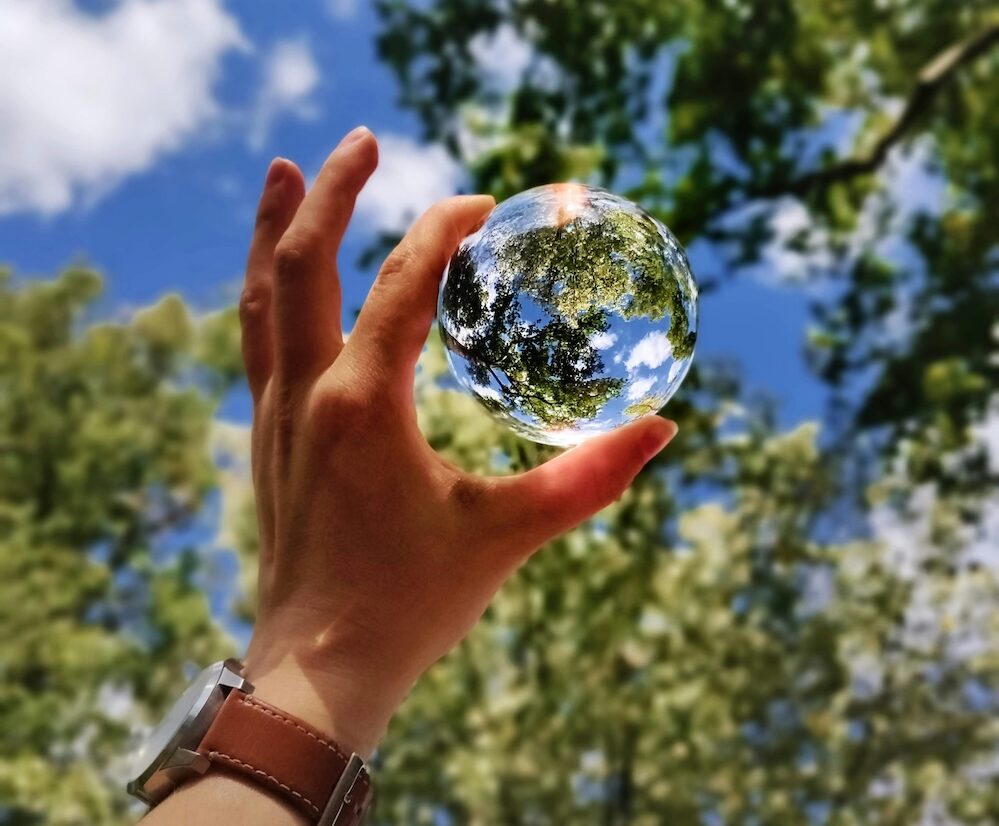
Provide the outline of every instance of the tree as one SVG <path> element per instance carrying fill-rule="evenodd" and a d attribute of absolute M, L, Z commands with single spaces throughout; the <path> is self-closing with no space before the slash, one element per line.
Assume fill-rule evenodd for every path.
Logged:
<path fill-rule="evenodd" d="M 101 292 L 101 280 L 92 272 L 73 268 L 53 281 L 16 284 L 6 272 L 0 281 L 0 636 L 0 822 L 14 826 L 118 823 L 127 810 L 122 755 L 128 748 L 131 726 L 154 721 L 175 698 L 185 662 L 206 662 L 232 652 L 233 644 L 210 614 L 205 588 L 211 526 L 197 521 L 218 483 L 210 448 L 216 401 L 239 374 L 233 311 L 195 321 L 179 298 L 169 297 L 125 322 L 81 325 L 83 314 Z"/>
<path fill-rule="evenodd" d="M 576 178 L 638 199 L 688 243 L 711 243 L 725 264 L 707 283 L 718 290 L 776 243 L 799 256 L 798 277 L 824 286 L 807 343 L 814 369 L 837 393 L 821 451 L 808 427 L 782 436 L 751 414 L 733 439 L 714 438 L 714 427 L 732 427 L 733 392 L 708 364 L 696 365 L 672 414 L 688 436 L 669 451 L 684 472 L 643 475 L 617 509 L 530 561 L 461 658 L 450 659 L 399 722 L 403 736 L 432 731 L 459 788 L 450 791 L 405 753 L 387 748 L 395 779 L 410 773 L 407 785 L 392 786 L 385 821 L 432 822 L 434 799 L 459 823 L 830 823 L 993 822 L 999 815 L 994 764 L 997 747 L 996 568 L 985 517 L 995 510 L 999 464 L 987 448 L 999 371 L 996 200 L 999 196 L 999 132 L 996 121 L 999 20 L 991 3 L 758 0 L 731 3 L 456 0 L 430 4 L 382 0 L 381 53 L 398 74 L 402 100 L 468 169 L 474 188 L 503 198 L 533 185 Z M 518 78 L 506 87 L 476 57 L 476 46 L 492 37 L 528 55 Z M 901 164 L 947 195 L 914 211 L 895 181 Z M 453 447 L 460 462 L 485 467 L 465 437 Z M 780 216 L 795 212 L 806 217 L 791 237 L 779 235 Z M 538 457 L 505 443 L 514 467 Z M 454 741 L 438 733 L 448 720 L 465 724 Z"/>
<path fill-rule="evenodd" d="M 715 289 L 775 242 L 801 255 L 804 275 L 832 286 L 807 340 L 816 369 L 842 396 L 827 422 L 777 432 L 766 407 L 749 404 L 731 369 L 701 361 L 669 408 L 681 435 L 617 503 L 525 563 L 465 643 L 427 673 L 394 721 L 377 761 L 376 824 L 825 824 L 994 823 L 998 820 L 999 589 L 987 521 L 996 506 L 997 457 L 986 450 L 997 368 L 995 222 L 999 176 L 996 22 L 985 0 L 676 2 L 571 0 L 384 2 L 383 54 L 399 74 L 404 101 L 466 164 L 477 187 L 504 197 L 534 184 L 589 176 L 650 206 L 685 242 L 710 241 L 728 258 Z M 209 461 L 216 401 L 239 373 L 233 312 L 197 318 L 175 297 L 117 324 L 82 318 L 100 288 L 94 275 L 73 270 L 52 282 L 1 283 L 0 301 L 0 824 L 112 824 L 129 818 L 114 764 L 132 720 L 151 721 L 174 696 L 183 658 L 208 661 L 233 649 L 203 596 L 220 489 L 226 542 L 241 552 L 244 577 L 253 578 L 255 528 L 248 480 Z M 501 473 L 542 462 L 552 450 L 517 438 L 467 396 L 444 388 L 444 348 L 433 338 L 418 376 L 419 421 L 432 446 L 466 468 Z M 502 30 L 524 40 L 530 55 L 520 82 L 502 89 L 472 57 L 475 40 Z M 906 212 L 905 195 L 891 188 L 891 166 L 909 157 L 950 193 L 937 208 Z M 790 205 L 807 210 L 806 230 L 776 238 L 774 216 Z M 556 347 L 543 338 L 524 350 L 533 368 Z M 232 610 L 252 619 L 251 586 Z"/>
<path fill-rule="evenodd" d="M 802 823 L 803 812 L 829 823 L 912 823 L 932 803 L 971 823 L 988 823 L 998 811 L 995 789 L 969 769 L 995 753 L 997 726 L 989 703 L 968 704 L 968 692 L 993 686 L 999 665 L 996 579 L 985 569 L 942 570 L 929 542 L 918 582 L 897 571 L 878 542 L 822 543 L 811 536 L 836 487 L 808 425 L 781 436 L 730 402 L 731 378 L 703 368 L 695 379 L 702 406 L 679 401 L 684 430 L 675 456 L 644 473 L 620 502 L 532 559 L 502 593 L 471 637 L 427 675 L 404 705 L 380 754 L 377 823 L 695 823 L 714 815 L 731 822 Z M 130 723 L 154 718 L 172 698 L 184 657 L 205 661 L 233 650 L 208 611 L 201 579 L 211 558 L 205 543 L 176 552 L 170 533 L 195 518 L 209 491 L 225 480 L 226 540 L 241 548 L 252 576 L 255 523 L 248 479 L 227 479 L 207 461 L 213 404 L 236 370 L 232 313 L 195 320 L 173 297 L 122 324 L 79 325 L 79 314 L 100 288 L 94 275 L 73 270 L 56 281 L 6 287 L 2 306 L 4 475 L 3 592 L 4 731 L 0 756 L 4 819 L 10 823 L 117 823 L 128 817 L 115 766 Z M 498 455 L 517 467 L 537 464 L 552 450 L 520 440 L 484 413 L 471 398 L 443 388 L 444 350 L 434 339 L 418 374 L 419 421 L 431 444 L 468 468 L 497 471 Z M 945 608 L 944 621 L 921 629 L 911 609 L 918 589 Z M 684 479 L 729 493 L 730 505 L 685 500 Z M 954 642 L 978 647 L 970 657 L 955 650 Z"/>
<path fill-rule="evenodd" d="M 817 445 L 814 424 L 776 435 L 761 419 L 732 405 L 724 376 L 706 384 L 702 369 L 696 392 L 712 402 L 672 411 L 682 422 L 680 441 L 610 509 L 536 555 L 503 590 L 466 643 L 432 669 L 406 702 L 382 748 L 375 823 L 646 824 L 750 823 L 913 824 L 939 807 L 958 823 L 990 824 L 999 813 L 999 798 L 988 774 L 999 740 L 992 700 L 985 700 L 999 676 L 999 586 L 993 570 L 959 563 L 914 531 L 922 555 L 915 576 L 892 561 L 897 548 L 867 538 L 821 541 L 815 535 L 836 499 L 836 478 Z M 518 440 L 466 398 L 439 386 L 445 368 L 439 345 L 432 347 L 420 375 L 421 424 L 431 443 L 463 466 L 496 472 L 507 458 L 518 468 L 543 460 L 550 450 Z M 728 505 L 702 500 L 705 486 L 723 493 Z M 702 492 L 693 500 L 684 481 L 696 481 Z"/>
<path fill-rule="evenodd" d="M 886 363 L 851 416 L 859 426 L 887 425 L 899 436 L 914 415 L 925 425 L 941 408 L 931 372 L 962 373 L 945 414 L 960 427 L 983 412 L 999 376 L 990 329 L 999 308 L 999 291 L 992 276 L 996 230 L 999 89 L 990 81 L 999 66 L 999 18 L 991 1 L 901 0 L 892 4 L 863 0 L 832 4 L 818 0 L 747 0 L 725 4 L 694 2 L 551 0 L 457 0 L 437 5 L 381 0 L 380 53 L 400 77 L 401 103 L 419 114 L 429 138 L 439 139 L 467 165 L 475 188 L 503 198 L 536 184 L 586 178 L 638 199 L 687 243 L 711 240 L 733 274 L 775 239 L 775 217 L 799 206 L 807 217 L 804 228 L 780 243 L 806 255 L 801 274 L 821 277 L 838 298 L 819 304 L 810 348 L 819 374 L 853 397 L 852 379 L 873 363 Z M 905 193 L 891 192 L 886 167 L 907 157 L 946 184 L 948 196 L 940 209 L 906 215 Z M 531 54 L 512 88 L 499 88 L 474 53 L 474 45 L 502 33 Z M 883 320 L 894 312 L 905 335 L 885 336 Z"/>

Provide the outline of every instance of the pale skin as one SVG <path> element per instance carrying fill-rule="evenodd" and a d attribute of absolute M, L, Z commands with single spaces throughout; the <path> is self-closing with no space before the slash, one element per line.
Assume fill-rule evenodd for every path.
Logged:
<path fill-rule="evenodd" d="M 395 712 L 419 677 L 469 633 L 500 586 L 540 547 L 618 498 L 645 464 L 677 433 L 675 423 L 651 415 L 569 450 L 532 471 L 505 477 L 481 477 L 464 472 L 435 453 L 418 430 L 413 397 L 414 368 L 433 320 L 439 277 L 459 241 L 482 221 L 495 204 L 491 196 L 459 196 L 437 203 L 418 219 L 381 268 L 349 338 L 343 338 L 336 256 L 359 192 L 377 165 L 377 143 L 371 132 L 359 126 L 330 155 L 309 192 L 299 167 L 279 157 L 271 165 L 260 201 L 240 306 L 244 359 L 254 404 L 252 455 L 261 545 L 258 618 L 244 664 L 258 696 L 307 722 L 365 758 L 371 756 Z M 179 789 L 145 818 L 146 824 L 217 824 L 222 817 L 239 824 L 302 824 L 305 817 L 254 785 L 212 773 Z"/>

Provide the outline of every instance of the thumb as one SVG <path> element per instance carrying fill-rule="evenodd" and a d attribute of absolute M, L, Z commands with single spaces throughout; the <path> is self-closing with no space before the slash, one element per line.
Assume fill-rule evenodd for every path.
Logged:
<path fill-rule="evenodd" d="M 621 496 L 647 462 L 665 447 L 677 432 L 676 423 L 653 415 L 645 417 L 620 428 L 585 441 L 542 465 L 518 475 L 496 480 L 497 514 L 506 523 L 502 531 L 522 550 L 527 547 L 529 554 L 552 538 L 574 527 Z"/>

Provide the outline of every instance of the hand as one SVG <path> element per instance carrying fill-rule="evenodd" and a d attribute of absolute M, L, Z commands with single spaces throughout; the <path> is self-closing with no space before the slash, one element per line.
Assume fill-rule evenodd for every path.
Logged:
<path fill-rule="evenodd" d="M 573 448 L 542 466 L 517 476 L 484 478 L 468 474 L 435 454 L 417 428 L 413 396 L 414 368 L 433 320 L 440 275 L 461 238 L 480 224 L 495 203 L 489 196 L 461 196 L 437 203 L 420 218 L 383 264 L 348 340 L 341 333 L 341 296 L 335 260 L 358 193 L 377 165 L 377 144 L 364 127 L 352 131 L 328 158 L 308 195 L 300 169 L 286 159 L 273 161 L 260 203 L 240 307 L 244 356 L 254 404 L 253 467 L 261 541 L 258 619 L 246 659 L 247 672 L 259 695 L 316 726 L 367 758 L 418 676 L 470 632 L 498 588 L 537 548 L 619 497 L 645 463 L 677 432 L 674 423 L 652 416 Z"/>

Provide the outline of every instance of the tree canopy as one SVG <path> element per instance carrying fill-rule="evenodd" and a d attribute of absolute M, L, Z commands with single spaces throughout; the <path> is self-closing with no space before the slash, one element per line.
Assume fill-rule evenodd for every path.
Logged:
<path fill-rule="evenodd" d="M 194 322 L 182 301 L 175 296 L 134 315 L 128 323 L 82 324 L 86 309 L 102 290 L 98 275 L 76 268 L 49 282 L 12 283 L 9 272 L 0 277 L 0 629 L 0 822 L 8 825 L 118 823 L 127 810 L 121 784 L 131 725 L 152 722 L 174 698 L 185 662 L 210 661 L 229 651 L 233 645 L 209 610 L 204 574 L 211 564 L 210 549 L 183 538 L 219 484 L 210 446 L 216 400 L 221 390 L 240 374 L 233 311 Z"/>
<path fill-rule="evenodd" d="M 401 103 L 419 115 L 429 138 L 443 141 L 467 166 L 475 188 L 503 198 L 531 186 L 570 179 L 590 180 L 636 199 L 672 229 L 684 244 L 710 240 L 724 257 L 724 272 L 697 274 L 711 284 L 738 272 L 774 241 L 801 255 L 798 277 L 820 282 L 831 298 L 818 304 L 808 344 L 818 374 L 853 397 L 853 385 L 870 364 L 885 364 L 851 412 L 859 426 L 885 426 L 899 437 L 913 419 L 928 425 L 944 404 L 960 426 L 983 412 L 998 378 L 992 328 L 999 306 L 995 277 L 997 163 L 999 20 L 991 0 L 921 0 L 826 2 L 820 0 L 746 0 L 730 3 L 561 0 L 457 0 L 428 4 L 379 0 L 384 24 L 378 47 L 401 81 Z M 529 51 L 513 86 L 506 89 L 476 57 L 476 46 L 502 35 Z M 908 209 L 909 192 L 892 185 L 899 166 L 921 170 L 942 189 L 939 209 Z M 778 237 L 777 217 L 804 209 L 801 227 L 789 237 Z M 904 336 L 884 330 L 887 317 Z"/>
<path fill-rule="evenodd" d="M 536 555 L 519 570 L 466 641 L 429 671 L 401 708 L 378 755 L 374 824 L 505 824 L 910 826 L 917 823 L 991 824 L 999 821 L 999 603 L 995 539 L 999 264 L 999 18 L 987 0 L 736 0 L 729 2 L 634 0 L 380 0 L 380 52 L 399 77 L 401 99 L 465 166 L 476 188 L 503 198 L 533 185 L 576 178 L 604 185 L 643 203 L 688 246 L 711 244 L 719 271 L 699 273 L 703 286 L 721 291 L 781 250 L 798 263 L 787 276 L 813 296 L 814 320 L 799 342 L 836 399 L 826 418 L 781 431 L 767 406 L 754 404 L 732 365 L 698 361 L 669 410 L 681 433 L 617 503 Z M 215 422 L 218 400 L 240 378 L 235 313 L 194 315 L 177 296 L 114 323 L 95 318 L 96 275 L 73 269 L 50 281 L 0 280 L 0 824 L 118 824 L 130 820 L 117 762 L 130 724 L 151 722 L 175 696 L 185 660 L 207 661 L 236 651 L 227 623 L 253 617 L 252 585 L 213 617 L 206 594 L 218 580 L 219 544 L 239 551 L 243 578 L 252 579 L 256 539 L 249 480 L 216 456 L 220 431 L 237 455 L 246 434 Z M 433 447 L 469 470 L 506 473 L 544 461 L 553 450 L 520 439 L 447 384 L 443 347 L 433 336 L 416 378 L 420 425 Z M 476 59 L 478 46 L 498 36 L 527 47 L 513 83 Z"/>
<path fill-rule="evenodd" d="M 381 53 L 398 74 L 402 103 L 465 164 L 475 188 L 503 198 L 535 184 L 574 179 L 594 183 L 634 198 L 669 226 L 686 246 L 711 246 L 718 270 L 698 273 L 708 290 L 771 265 L 775 248 L 796 264 L 782 275 L 811 294 L 815 319 L 800 340 L 817 375 L 835 394 L 821 437 L 808 427 L 783 435 L 750 411 L 735 426 L 731 406 L 742 397 L 714 364 L 698 363 L 671 412 L 687 436 L 670 451 L 684 471 L 659 472 L 668 488 L 644 475 L 615 511 L 536 560 L 503 599 L 539 570 L 510 626 L 517 642 L 500 655 L 523 694 L 480 689 L 493 714 L 454 710 L 453 717 L 472 718 L 457 774 L 476 778 L 453 806 L 457 822 L 750 823 L 984 823 L 996 819 L 995 724 L 975 715 L 996 712 L 994 517 L 999 466 L 993 452 L 999 358 L 997 255 L 999 20 L 992 2 L 761 0 L 741 2 L 408 2 L 381 0 Z M 637 590 L 657 581 L 691 576 L 671 594 L 638 596 L 618 579 L 600 601 L 579 594 L 620 567 Z M 489 42 L 527 56 L 502 72 L 477 57 Z M 603 648 L 583 631 L 595 614 L 621 634 Z M 642 535 L 628 519 L 643 520 L 654 501 L 659 509 Z M 493 761 L 475 763 L 479 750 L 492 746 Z M 648 638 L 672 640 L 651 654 Z M 619 661 L 638 649 L 638 664 Z"/>

